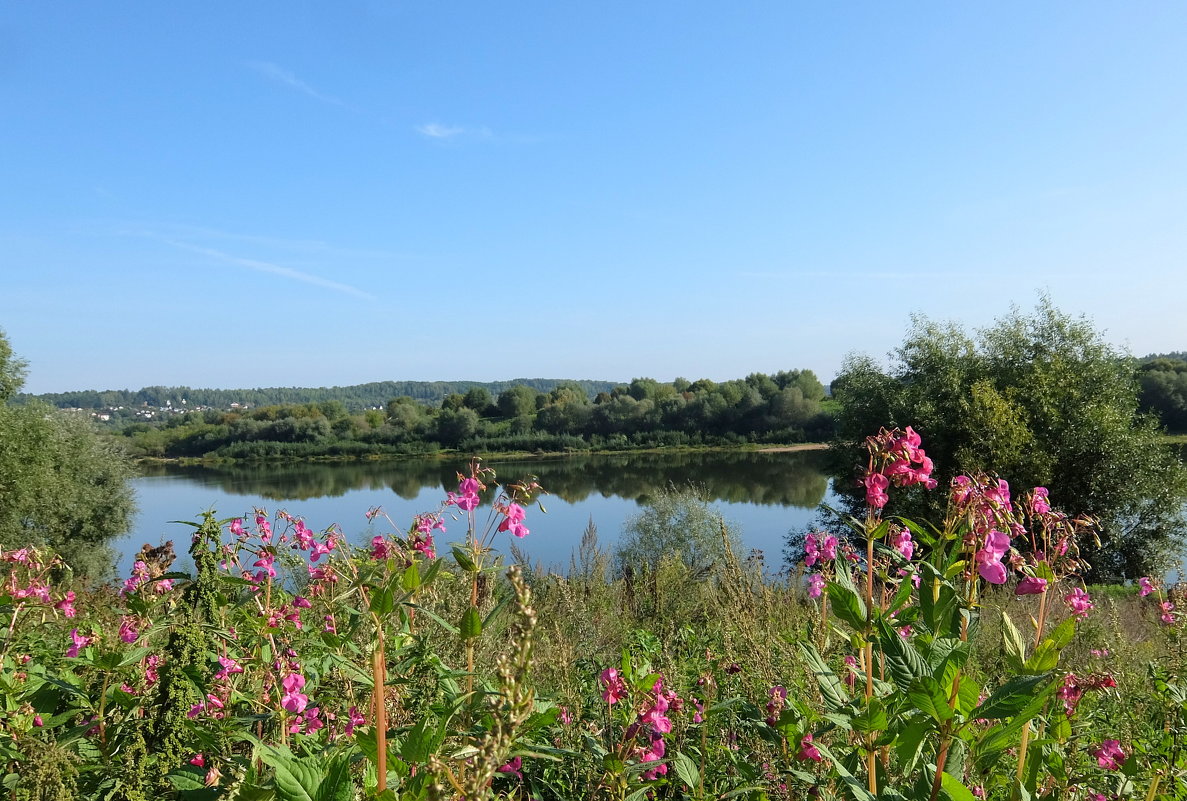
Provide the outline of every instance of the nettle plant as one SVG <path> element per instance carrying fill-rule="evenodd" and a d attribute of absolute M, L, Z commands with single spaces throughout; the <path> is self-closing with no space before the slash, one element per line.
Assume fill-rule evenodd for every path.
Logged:
<path fill-rule="evenodd" d="M 0 610 L 5 616 L 0 652 L 0 754 L 4 788 L 16 798 L 207 799 L 230 797 L 338 801 L 364 795 L 375 798 L 487 797 L 495 774 L 509 764 L 532 731 L 555 720 L 556 710 L 537 700 L 530 677 L 534 620 L 530 590 L 517 567 L 508 571 L 507 583 L 491 590 L 503 568 L 490 547 L 496 532 L 525 536 L 525 507 L 542 490 L 533 482 L 503 485 L 494 492 L 485 522 L 477 515 L 493 473 L 474 464 L 437 511 L 417 516 L 405 533 L 376 534 L 366 548 L 351 547 L 337 528 L 315 533 L 300 519 L 282 513 L 219 521 L 209 512 L 196 524 L 190 552 L 196 570 L 191 576 L 141 558 L 123 587 L 99 589 L 85 598 L 65 589 L 70 575 L 51 552 L 33 549 L 0 552 Z M 434 538 L 461 519 L 466 537 L 451 547 L 453 568 L 437 555 Z M 475 646 L 495 620 L 502 638 L 487 649 L 490 665 L 480 674 L 475 664 Z M 457 608 L 453 621 L 437 613 Z"/>
<path fill-rule="evenodd" d="M 817 678 L 823 707 L 802 739 L 821 758 L 814 777 L 799 776 L 803 785 L 863 801 L 998 798 L 1076 798 L 1157 797 L 1158 766 L 1138 763 L 1131 746 L 1111 737 L 1098 720 L 1089 725 L 1077 720 L 1078 700 L 1086 692 L 1106 692 L 1116 684 L 1107 676 L 1078 677 L 1061 668 L 1061 654 L 1075 636 L 1077 623 L 1095 606 L 1079 580 L 1084 567 L 1076 542 L 1094 534 L 1094 521 L 1053 510 L 1042 486 L 1013 500 L 1006 480 L 985 475 L 959 476 L 952 482 L 948 513 L 939 525 L 882 516 L 890 492 L 914 485 L 937 489 L 919 436 L 908 426 L 867 438 L 868 462 L 861 480 L 866 490 L 867 515 L 848 519 L 855 548 L 828 535 L 810 535 L 806 547 L 810 595 L 819 599 L 821 625 L 813 641 L 801 643 L 802 656 Z M 1038 596 L 1038 613 L 1021 630 L 1004 609 L 1000 613 L 1006 676 L 986 687 L 971 672 L 970 657 L 988 586 L 1010 585 L 1018 596 Z M 819 649 L 839 635 L 846 644 L 842 670 L 835 671 Z"/>

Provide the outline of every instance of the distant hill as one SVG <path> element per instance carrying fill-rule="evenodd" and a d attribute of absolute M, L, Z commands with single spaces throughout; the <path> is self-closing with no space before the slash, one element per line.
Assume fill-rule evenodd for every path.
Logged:
<path fill-rule="evenodd" d="M 59 408 L 105 409 L 121 407 L 197 407 L 230 408 L 233 403 L 254 407 L 281 404 L 297 404 L 339 401 L 351 411 L 383 406 L 396 397 L 407 396 L 428 404 L 438 405 L 446 395 L 465 392 L 476 387 L 486 389 L 493 397 L 514 386 L 527 386 L 545 394 L 561 384 L 580 386 L 591 399 L 600 392 L 608 392 L 621 383 L 612 381 L 523 378 L 494 382 L 460 381 L 387 381 L 345 386 L 310 388 L 286 387 L 244 389 L 222 389 L 152 386 L 136 390 L 91 390 L 18 396 L 18 401 L 35 398 Z"/>

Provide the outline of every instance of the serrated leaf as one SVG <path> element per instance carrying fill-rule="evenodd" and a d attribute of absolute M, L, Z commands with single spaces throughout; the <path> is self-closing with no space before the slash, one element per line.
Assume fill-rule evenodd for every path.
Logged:
<path fill-rule="evenodd" d="M 858 732 L 867 733 L 886 730 L 888 721 L 884 706 L 880 699 L 875 697 L 870 699 L 867 705 L 862 708 L 859 713 L 851 719 L 852 728 Z"/>
<path fill-rule="evenodd" d="M 671 765 L 677 776 L 689 789 L 695 791 L 700 783 L 699 771 L 696 765 L 691 758 L 682 752 L 677 751 L 671 761 Z"/>
<path fill-rule="evenodd" d="M 903 764 L 906 771 L 912 771 L 919 756 L 921 744 L 928 732 L 932 730 L 932 726 L 920 718 L 907 725 L 900 734 L 895 744 L 895 748 L 900 760 Z"/>
<path fill-rule="evenodd" d="M 314 801 L 318 786 L 321 778 L 317 769 L 311 765 L 295 758 L 287 748 L 277 747 L 265 747 L 258 751 L 260 758 L 274 769 L 276 793 L 279 801 Z"/>
<path fill-rule="evenodd" d="M 466 572 L 474 573 L 478 572 L 478 568 L 476 564 L 469 554 L 464 549 L 456 545 L 451 547 L 451 552 L 458 565 Z"/>
<path fill-rule="evenodd" d="M 335 759 L 331 762 L 328 770 L 317 789 L 314 801 L 351 801 L 354 796 L 354 788 L 350 773 L 350 759 L 344 756 Z"/>
<path fill-rule="evenodd" d="M 836 617 L 847 623 L 851 627 L 859 630 L 865 627 L 867 611 L 864 601 L 852 590 L 836 582 L 829 582 L 826 589 L 831 609 Z"/>
<path fill-rule="evenodd" d="M 800 654 L 815 677 L 820 688 L 826 705 L 830 710 L 835 711 L 843 707 L 850 701 L 841 681 L 826 663 L 812 643 L 799 643 Z"/>
<path fill-rule="evenodd" d="M 971 718 L 1000 719 L 1017 716 L 1035 697 L 1036 688 L 1050 678 L 1045 674 L 1040 675 L 1031 675 L 1015 676 L 998 688 L 981 704 L 972 711 Z"/>
<path fill-rule="evenodd" d="M 415 590 L 420 586 L 421 580 L 421 575 L 417 564 L 413 563 L 406 568 L 401 579 L 401 586 L 407 592 L 411 592 Z"/>
<path fill-rule="evenodd" d="M 937 722 L 943 722 L 951 718 L 953 714 L 952 710 L 948 707 L 948 700 L 945 696 L 940 684 L 933 678 L 929 676 L 914 681 L 908 691 L 908 698 L 915 707 L 929 716 Z"/>
<path fill-rule="evenodd" d="M 916 649 L 913 642 L 902 637 L 884 621 L 878 621 L 879 639 L 886 661 L 886 667 L 890 677 L 901 690 L 908 690 L 914 681 L 928 675 L 928 663 Z"/>
<path fill-rule="evenodd" d="M 1001 614 L 1002 622 L 1003 648 L 1008 663 L 1013 670 L 1020 670 L 1025 661 L 1026 655 L 1026 648 L 1021 634 L 1009 616 L 1003 610 Z"/>
<path fill-rule="evenodd" d="M 471 605 L 465 612 L 462 617 L 458 627 L 459 635 L 462 639 L 472 639 L 481 635 L 482 631 L 482 619 L 479 610 L 475 605 Z"/>

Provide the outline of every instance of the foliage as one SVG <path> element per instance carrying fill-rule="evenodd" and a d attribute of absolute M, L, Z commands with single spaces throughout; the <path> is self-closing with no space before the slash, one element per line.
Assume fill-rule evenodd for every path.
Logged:
<path fill-rule="evenodd" d="M 100 576 L 111 569 L 110 553 L 104 543 L 127 530 L 134 508 L 132 492 L 128 482 L 132 470 L 121 449 L 98 436 L 88 421 L 38 403 L 15 406 L 0 400 L 0 548 L 29 544 L 49 545 L 57 548 L 70 566 L 80 573 Z M 18 387 L 23 374 L 21 364 L 12 360 L 6 339 L 0 332 L 0 391 L 7 392 Z"/>
<path fill-rule="evenodd" d="M 591 525 L 568 577 L 502 564 L 494 542 L 527 534 L 527 507 L 541 491 L 532 479 L 500 486 L 492 472 L 474 463 L 439 507 L 390 532 L 377 508 L 354 547 L 336 527 L 319 533 L 285 512 L 217 521 L 211 512 L 194 524 L 193 575 L 171 571 L 169 552 L 144 551 L 121 588 L 71 588 L 49 549 L 0 549 L 0 782 L 15 799 L 111 798 L 320 800 L 391 799 L 852 799 L 856 801 L 1187 799 L 1187 621 L 1182 590 L 1146 578 L 1128 592 L 1100 592 L 1077 579 L 1086 520 L 1059 513 L 1039 490 L 1011 499 L 1004 484 L 981 474 L 956 483 L 945 515 L 933 523 L 885 516 L 894 494 L 931 489 L 931 466 L 911 429 L 877 434 L 860 479 L 870 503 L 846 540 L 813 533 L 807 555 L 807 599 L 800 576 L 774 580 L 724 547 L 712 582 L 677 557 L 636 565 L 630 576 L 613 576 Z"/>
<path fill-rule="evenodd" d="M 1054 501 L 1102 519 L 1102 547 L 1084 543 L 1096 577 L 1137 576 L 1165 566 L 1183 524 L 1181 508 L 1187 496 L 1187 473 L 1173 452 L 1161 443 L 1157 422 L 1137 411 L 1137 389 L 1130 370 L 1087 321 L 1060 314 L 1044 297 L 1030 316 L 1015 311 L 972 338 L 956 327 L 917 317 L 888 374 L 867 357 L 850 357 L 833 384 L 834 395 L 840 405 L 833 475 L 848 477 L 864 434 L 882 424 L 912 425 L 933 444 L 930 453 L 942 483 L 962 472 L 997 470 L 1029 486 L 1052 486 Z M 892 513 L 939 515 L 938 503 L 915 491 L 895 499 Z M 856 488 L 841 480 L 837 488 L 847 492 L 851 508 L 862 504 Z"/>
<path fill-rule="evenodd" d="M 264 459 L 412 454 L 447 449 L 473 452 L 611 450 L 643 448 L 821 440 L 831 433 L 831 413 L 826 409 L 823 387 L 811 371 L 784 371 L 771 376 L 756 373 L 739 380 L 720 383 L 678 380 L 668 384 L 645 378 L 601 391 L 591 399 L 589 382 L 557 382 L 545 393 L 523 384 L 506 388 L 495 401 L 482 385 L 444 395 L 438 408 L 406 396 L 389 399 L 383 408 L 350 414 L 346 404 L 326 401 L 265 406 L 249 409 L 195 411 L 147 421 L 138 418 L 121 429 L 133 452 L 140 456 L 176 458 Z"/>
<path fill-rule="evenodd" d="M 665 557 L 680 559 L 693 573 L 706 573 L 724 561 L 727 548 L 740 549 L 741 541 L 737 529 L 726 524 L 719 513 L 709 502 L 704 488 L 692 484 L 684 486 L 671 485 L 657 489 L 648 496 L 642 511 L 625 522 L 622 536 L 616 548 L 617 561 L 621 568 L 657 567 Z"/>

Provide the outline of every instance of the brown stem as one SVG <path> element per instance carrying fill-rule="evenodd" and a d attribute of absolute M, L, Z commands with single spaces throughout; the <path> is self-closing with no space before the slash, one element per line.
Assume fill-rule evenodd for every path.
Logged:
<path fill-rule="evenodd" d="M 386 735 L 387 725 L 386 720 L 385 687 L 386 683 L 384 643 L 382 627 L 377 627 L 377 644 L 372 656 L 373 690 L 373 701 L 377 751 L 377 792 L 383 793 L 386 789 L 387 757 Z"/>
<path fill-rule="evenodd" d="M 1028 721 L 1022 728 L 1016 774 L 1016 778 L 1019 783 L 1023 780 L 1031 727 Z M 1044 591 L 1040 596 L 1040 605 L 1036 628 L 1034 647 L 1037 648 L 1041 642 L 1045 621 L 1048 591 Z"/>

